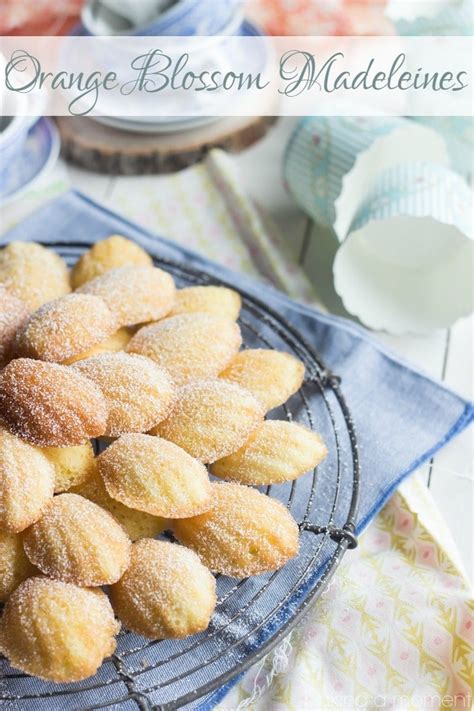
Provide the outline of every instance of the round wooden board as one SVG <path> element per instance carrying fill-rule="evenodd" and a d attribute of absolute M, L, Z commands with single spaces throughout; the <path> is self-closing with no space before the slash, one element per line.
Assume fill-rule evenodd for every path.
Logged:
<path fill-rule="evenodd" d="M 276 119 L 273 115 L 262 117 L 240 117 L 226 118 L 191 130 L 165 134 L 137 134 L 109 127 L 85 117 L 60 117 L 56 119 L 61 137 L 62 154 L 65 159 L 93 171 L 110 174 L 137 175 L 175 172 L 197 162 L 212 148 L 217 147 L 235 152 L 248 147 L 265 135 Z"/>

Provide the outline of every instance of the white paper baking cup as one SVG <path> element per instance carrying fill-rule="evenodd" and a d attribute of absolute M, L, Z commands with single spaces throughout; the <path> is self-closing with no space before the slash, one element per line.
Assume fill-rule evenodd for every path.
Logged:
<path fill-rule="evenodd" d="M 298 203 L 320 224 L 333 227 L 339 240 L 343 242 L 359 205 L 384 171 L 407 161 L 429 161 L 448 166 L 449 158 L 445 142 L 437 132 L 407 119 L 396 117 L 377 118 L 355 117 L 311 117 L 301 121 L 291 139 L 285 155 L 284 176 L 289 189 Z"/>
<path fill-rule="evenodd" d="M 471 211 L 472 193 L 463 178 L 445 167 L 425 162 L 410 162 L 387 169 L 367 193 L 354 216 L 347 236 L 337 253 L 334 263 L 335 288 L 348 311 L 372 328 L 397 333 L 427 333 L 450 325 L 472 311 L 472 289 L 474 254 Z"/>

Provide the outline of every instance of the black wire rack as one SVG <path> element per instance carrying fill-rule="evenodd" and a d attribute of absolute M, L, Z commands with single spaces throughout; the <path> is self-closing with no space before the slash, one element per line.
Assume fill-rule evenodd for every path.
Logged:
<path fill-rule="evenodd" d="M 4 659 L 0 661 L 0 707 L 25 711 L 62 710 L 85 711 L 110 708 L 170 711 L 178 708 L 191 709 L 212 698 L 212 692 L 227 684 L 270 651 L 299 621 L 318 596 L 323 592 L 346 550 L 357 545 L 355 530 L 359 484 L 359 463 L 357 441 L 351 416 L 337 375 L 328 370 L 297 330 L 272 308 L 252 295 L 195 267 L 156 257 L 154 263 L 173 274 L 178 286 L 214 284 L 228 286 L 242 293 L 243 307 L 239 321 L 245 347 L 273 348 L 290 352 L 305 363 L 306 377 L 301 389 L 283 406 L 269 413 L 270 418 L 297 421 L 321 433 L 329 450 L 328 458 L 316 469 L 293 482 L 265 487 L 260 490 L 284 503 L 298 522 L 300 530 L 300 554 L 280 570 L 273 573 L 240 580 L 217 576 L 218 605 L 207 632 L 182 640 L 150 641 L 126 631 L 119 633 L 116 653 L 103 664 L 96 676 L 79 683 L 57 685 L 18 673 Z M 55 244 L 55 248 L 72 265 L 87 245 Z"/>

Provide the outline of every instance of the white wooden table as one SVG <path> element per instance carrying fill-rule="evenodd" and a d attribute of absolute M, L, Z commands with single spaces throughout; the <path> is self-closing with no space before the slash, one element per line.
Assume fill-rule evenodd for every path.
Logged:
<path fill-rule="evenodd" d="M 295 257 L 311 277 L 323 305 L 332 313 L 346 314 L 332 287 L 331 270 L 333 246 L 285 192 L 281 178 L 282 154 L 295 119 L 282 119 L 262 141 L 236 157 L 243 183 L 250 197 L 269 215 L 292 249 Z M 474 495 L 473 438 L 471 429 L 464 432 L 419 472 L 432 494 L 447 522 L 469 576 L 473 579 L 473 533 L 472 506 Z M 460 321 L 448 330 L 443 330 L 426 337 L 405 336 L 401 338 L 378 332 L 374 335 L 407 360 L 431 375 L 442 380 L 450 387 L 466 397 L 473 397 L 473 366 L 472 362 L 474 327 L 474 317 Z M 98 200 L 105 200 L 120 212 L 120 204 L 114 204 L 114 191 L 122 178 L 95 174 L 66 166 L 72 185 Z M 127 179 L 128 190 L 133 190 L 133 180 Z"/>

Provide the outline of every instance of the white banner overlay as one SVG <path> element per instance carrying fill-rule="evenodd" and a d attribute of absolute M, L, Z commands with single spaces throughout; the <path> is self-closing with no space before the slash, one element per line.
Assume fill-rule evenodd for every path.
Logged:
<path fill-rule="evenodd" d="M 0 41 L 0 95 L 2 115 L 86 115 L 125 117 L 297 115 L 305 116 L 448 116 L 465 116 L 473 114 L 473 40 L 469 37 L 273 37 L 251 36 L 177 37 L 123 37 L 2 37 Z"/>

